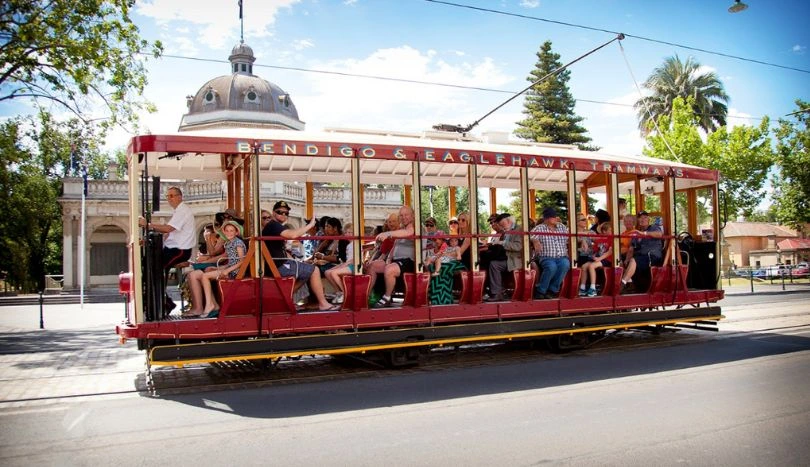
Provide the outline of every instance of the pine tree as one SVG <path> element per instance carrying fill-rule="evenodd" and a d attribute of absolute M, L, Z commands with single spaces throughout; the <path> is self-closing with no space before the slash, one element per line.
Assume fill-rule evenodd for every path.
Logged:
<path fill-rule="evenodd" d="M 584 119 L 574 113 L 575 102 L 569 90 L 567 83 L 570 78 L 570 70 L 565 70 L 533 86 L 526 94 L 523 113 L 528 117 L 516 124 L 520 127 L 513 133 L 519 137 L 538 142 L 545 142 L 586 146 L 592 139 L 586 135 L 587 130 L 578 124 Z M 535 82 L 561 66 L 560 55 L 552 52 L 551 41 L 545 41 L 537 53 L 538 61 L 527 79 L 530 82 Z"/>

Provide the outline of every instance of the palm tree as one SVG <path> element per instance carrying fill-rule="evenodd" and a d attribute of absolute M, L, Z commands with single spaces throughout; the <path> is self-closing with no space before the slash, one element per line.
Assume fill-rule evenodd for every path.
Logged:
<path fill-rule="evenodd" d="M 698 118 L 700 126 L 709 133 L 726 124 L 728 96 L 715 72 L 699 72 L 700 64 L 691 57 L 683 63 L 677 55 L 666 59 L 664 64 L 655 69 L 642 86 L 652 91 L 652 95 L 640 98 L 634 105 L 638 113 L 639 127 L 643 135 L 647 135 L 651 130 L 649 123 L 652 117 L 657 121 L 660 116 L 671 114 L 673 100 L 679 96 L 685 99 L 690 97 L 694 99 L 693 110 Z"/>

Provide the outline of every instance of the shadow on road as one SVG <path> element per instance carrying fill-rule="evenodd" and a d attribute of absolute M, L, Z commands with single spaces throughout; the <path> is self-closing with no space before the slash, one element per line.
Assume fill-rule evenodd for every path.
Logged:
<path fill-rule="evenodd" d="M 442 369 L 438 371 L 410 370 L 398 372 L 387 370 L 365 373 L 370 376 L 318 382 L 302 382 L 233 391 L 220 390 L 189 395 L 162 395 L 161 398 L 197 407 L 228 412 L 247 417 L 262 418 L 281 418 L 405 405 L 530 390 L 559 387 L 580 383 L 604 381 L 624 377 L 640 376 L 675 370 L 696 369 L 706 366 L 810 350 L 810 337 L 774 334 L 748 334 L 687 344 L 567 354 L 564 358 L 550 359 L 539 353 L 536 361 L 504 362 L 494 359 L 486 365 L 464 368 Z"/>

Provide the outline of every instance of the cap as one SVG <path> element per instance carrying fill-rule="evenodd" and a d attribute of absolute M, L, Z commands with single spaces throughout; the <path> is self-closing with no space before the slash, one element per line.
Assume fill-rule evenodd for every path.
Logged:
<path fill-rule="evenodd" d="M 649 213 L 646 211 L 643 211 L 639 212 L 638 216 L 649 216 Z"/>
<path fill-rule="evenodd" d="M 458 218 L 456 217 L 451 217 L 448 222 L 449 223 L 458 223 Z"/>
<path fill-rule="evenodd" d="M 434 236 L 438 238 L 433 239 L 435 240 L 433 241 L 438 240 L 446 241 L 446 239 L 441 236 L 445 236 L 445 232 L 441 230 L 437 230 L 434 235 Z"/>
<path fill-rule="evenodd" d="M 490 223 L 490 224 L 496 221 L 498 217 L 499 214 L 498 213 L 494 213 L 488 217 L 488 223 Z"/>
<path fill-rule="evenodd" d="M 500 213 L 495 219 L 495 222 L 499 222 L 503 220 L 504 219 L 509 218 L 511 215 L 509 213 L 505 212 L 504 213 Z"/>
<path fill-rule="evenodd" d="M 289 206 L 286 201 L 278 201 L 274 204 L 273 209 L 274 210 L 275 210 L 279 208 L 285 208 L 289 210 L 291 209 Z"/>
<path fill-rule="evenodd" d="M 427 217 L 429 218 L 425 219 L 424 224 L 426 224 L 431 223 L 435 225 L 436 223 L 436 219 L 433 217 Z"/>
<path fill-rule="evenodd" d="M 237 212 L 233 208 L 229 208 L 224 211 L 215 214 L 215 218 L 218 222 L 222 224 L 226 220 L 226 216 L 237 222 L 241 225 L 245 224 L 244 223 L 244 219 L 238 216 Z"/>
<path fill-rule="evenodd" d="M 222 225 L 222 227 L 223 231 L 225 227 L 229 225 L 236 227 L 239 236 L 242 236 L 243 234 L 242 226 L 235 220 L 227 220 L 229 221 L 225 221 Z"/>
<path fill-rule="evenodd" d="M 558 217 L 558 213 L 555 209 L 551 207 L 548 207 L 543 210 L 542 215 L 543 215 L 543 219 Z"/>

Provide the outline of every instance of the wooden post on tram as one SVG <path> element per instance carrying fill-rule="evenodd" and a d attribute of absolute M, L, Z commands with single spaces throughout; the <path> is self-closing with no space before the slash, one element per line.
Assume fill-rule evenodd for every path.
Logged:
<path fill-rule="evenodd" d="M 453 186 L 448 187 L 449 209 L 449 217 L 455 217 L 457 214 L 456 197 L 457 191 L 457 187 Z"/>
<path fill-rule="evenodd" d="M 607 175 L 608 182 L 606 186 L 608 208 L 611 213 L 611 227 L 614 235 L 612 243 L 614 252 L 612 262 L 614 266 L 618 265 L 620 261 L 618 252 L 620 252 L 620 240 L 618 236 L 621 232 L 622 222 L 619 215 L 618 198 L 619 198 L 618 175 L 613 172 Z"/>
<path fill-rule="evenodd" d="M 523 220 L 522 229 L 527 232 L 530 230 L 528 220 L 532 211 L 533 201 L 534 197 L 533 194 L 534 190 L 529 190 L 528 173 L 528 169 L 524 167 L 520 167 L 520 183 L 521 203 L 520 207 L 521 211 L 521 217 Z M 528 253 L 530 250 L 530 242 L 529 235 L 523 235 L 522 238 L 523 249 L 522 258 L 522 264 L 528 267 Z M 529 194 L 529 196 L 524 195 Z"/>
<path fill-rule="evenodd" d="M 674 178 L 670 176 L 664 176 L 664 189 L 661 195 L 661 205 L 664 235 L 674 236 L 676 227 L 675 222 L 674 195 L 675 185 Z M 675 250 L 675 240 L 670 241 L 665 241 L 665 245 L 669 245 L 669 251 L 664 253 L 664 258 L 668 257 L 672 259 L 672 264 L 678 264 L 678 259 Z"/>
<path fill-rule="evenodd" d="M 640 211 L 644 210 L 645 200 L 644 196 L 641 191 L 641 186 L 640 179 L 637 175 L 634 182 L 635 206 L 635 211 L 633 214 L 637 216 Z"/>
<path fill-rule="evenodd" d="M 490 214 L 494 214 L 497 213 L 497 191 L 495 187 L 490 187 L 489 192 L 489 196 Z"/>
<path fill-rule="evenodd" d="M 241 163 L 244 156 L 237 156 L 239 160 L 237 167 L 233 169 L 234 189 L 230 194 L 229 192 L 228 207 L 238 211 L 240 207 L 242 199 L 242 175 L 244 168 L 244 164 Z"/>
<path fill-rule="evenodd" d="M 418 196 L 416 200 L 412 198 L 412 186 L 421 187 L 421 176 L 418 158 L 412 164 L 412 184 L 404 186 L 406 195 L 405 201 L 405 205 L 412 208 L 414 215 L 414 234 L 419 237 L 422 231 L 421 218 L 421 203 Z M 422 250 L 422 243 L 419 239 L 414 241 L 415 261 L 415 272 L 419 273 L 424 271 L 424 264 Z M 421 189 L 416 192 L 421 196 Z"/>
<path fill-rule="evenodd" d="M 528 189 L 528 206 L 529 212 L 528 217 L 538 221 L 537 211 L 536 204 L 536 189 Z M 528 218 L 524 218 L 524 229 L 529 230 Z"/>
<path fill-rule="evenodd" d="M 365 235 L 365 208 L 364 210 L 365 198 L 364 194 L 365 192 L 365 186 L 359 182 L 359 164 L 357 171 L 358 173 L 356 185 L 353 181 L 353 191 L 355 184 L 358 190 L 356 203 L 359 205 L 359 208 L 358 216 L 355 220 L 355 229 L 356 233 L 361 237 Z"/>
<path fill-rule="evenodd" d="M 308 180 L 305 184 L 305 200 L 306 204 L 305 215 L 305 219 L 312 219 L 314 212 L 314 202 L 313 204 L 314 196 L 314 183 Z"/>
<path fill-rule="evenodd" d="M 251 195 L 252 185 L 252 164 L 254 156 L 250 155 L 251 156 L 243 156 L 244 163 L 242 167 L 244 174 L 243 178 L 241 212 L 239 208 L 237 211 L 245 221 L 244 230 L 246 236 L 251 231 L 255 219 L 248 214 L 251 213 L 251 204 L 255 204 L 256 208 L 255 211 L 259 212 L 260 215 L 261 206 L 259 205 L 260 201 L 258 198 L 254 199 Z M 257 225 L 261 226 L 261 222 Z"/>
<path fill-rule="evenodd" d="M 587 216 L 588 214 L 588 184 L 586 179 L 583 184 L 582 188 L 580 189 L 579 200 L 580 212 Z M 569 201 L 571 206 L 575 206 L 576 195 L 576 191 L 575 186 L 576 181 L 569 180 L 569 184 L 574 183 L 574 198 Z M 568 225 L 576 226 L 576 223 Z M 576 227 L 571 227 L 574 229 Z"/>
<path fill-rule="evenodd" d="M 719 289 L 721 285 L 722 256 L 721 251 L 723 239 L 721 235 L 720 223 L 721 216 L 724 214 L 720 211 L 719 188 L 718 183 L 716 180 L 711 188 L 712 200 L 712 223 L 714 244 L 715 266 L 714 277 L 716 278 L 715 287 Z M 753 281 L 751 286 L 753 289 Z"/>
<path fill-rule="evenodd" d="M 576 199 L 577 195 L 576 188 L 576 180 L 574 171 L 566 171 L 567 181 L 567 186 L 568 206 L 576 206 Z M 576 217 L 578 213 L 573 209 L 568 209 L 568 215 L 567 224 L 569 227 L 569 233 L 576 234 Z M 573 267 L 573 259 L 576 259 L 577 243 L 576 235 L 572 235 L 569 239 L 569 259 L 572 259 L 572 269 Z M 585 204 L 586 208 L 582 211 L 587 214 L 587 187 L 583 185 Z"/>

